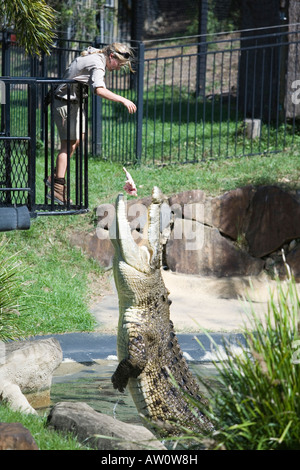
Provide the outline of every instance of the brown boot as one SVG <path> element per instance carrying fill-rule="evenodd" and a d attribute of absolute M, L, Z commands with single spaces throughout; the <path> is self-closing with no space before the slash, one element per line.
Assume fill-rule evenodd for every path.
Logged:
<path fill-rule="evenodd" d="M 66 202 L 65 191 L 65 178 L 59 178 L 55 177 L 54 180 L 54 202 L 58 203 L 60 205 L 66 205 L 67 201 Z M 51 200 L 51 191 L 47 194 L 47 198 Z"/>
<path fill-rule="evenodd" d="M 44 182 L 47 187 L 51 188 L 51 175 L 49 176 L 48 177 L 44 179 Z M 54 168 L 54 178 L 56 178 L 56 168 Z"/>

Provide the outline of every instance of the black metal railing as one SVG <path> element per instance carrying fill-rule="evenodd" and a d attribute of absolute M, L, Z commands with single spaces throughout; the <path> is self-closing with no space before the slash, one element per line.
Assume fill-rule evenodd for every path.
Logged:
<path fill-rule="evenodd" d="M 219 37 L 201 43 L 184 41 L 156 46 L 151 43 L 139 43 L 137 49 L 138 65 L 135 79 L 136 87 L 130 90 L 132 99 L 138 103 L 138 111 L 135 119 L 131 121 L 117 113 L 112 103 L 103 104 L 101 116 L 102 136 L 109 136 L 113 128 L 114 139 L 106 141 L 102 139 L 101 156 L 116 161 L 140 162 L 149 164 L 190 163 L 212 159 L 239 157 L 275 153 L 299 144 L 298 125 L 300 106 L 297 97 L 297 79 L 300 75 L 299 57 L 300 25 L 293 25 L 263 33 L 259 30 L 224 34 Z M 124 131 L 128 137 L 124 145 L 121 140 Z M 117 89 L 112 82 L 112 89 Z M 199 68 L 204 64 L 205 70 Z"/>
<path fill-rule="evenodd" d="M 62 205 L 56 204 L 54 196 L 54 182 L 56 158 L 60 148 L 60 144 L 53 118 L 54 100 L 54 90 L 60 83 L 66 83 L 68 96 L 65 106 L 70 107 L 70 87 L 73 81 L 69 80 L 26 78 L 10 78 L 2 77 L 1 82 L 5 84 L 5 102 L 1 106 L 0 157 L 0 206 L 13 206 L 26 205 L 30 212 L 31 216 L 70 214 L 84 212 L 88 209 L 88 153 L 87 144 L 88 140 L 87 121 L 83 119 L 83 114 L 88 114 L 88 103 L 82 92 L 79 97 L 80 115 L 80 134 L 85 136 L 80 142 L 74 157 L 70 158 L 71 150 L 69 144 L 67 152 L 66 190 L 66 202 Z M 47 107 L 41 98 L 46 96 L 50 92 L 51 99 Z M 70 118 L 67 120 L 67 139 L 70 143 Z M 42 145 L 37 137 L 40 133 L 45 136 Z M 49 176 L 52 184 L 45 185 Z"/>
<path fill-rule="evenodd" d="M 139 91 L 139 97 L 143 97 L 143 118 L 137 121 L 137 133 L 142 132 L 142 148 L 139 160 L 146 163 L 190 163 L 202 160 L 249 156 L 282 151 L 285 147 L 300 143 L 297 128 L 297 120 L 300 115 L 299 103 L 295 100 L 295 82 L 300 74 L 298 62 L 300 38 L 300 26 L 296 25 L 293 30 L 279 29 L 271 34 L 262 34 L 258 31 L 223 35 L 220 39 L 207 41 L 199 48 L 199 43 L 169 44 L 157 47 L 144 47 L 144 60 L 139 63 L 139 81 L 143 83 L 143 89 Z M 199 64 L 206 64 L 205 70 L 201 71 L 203 78 L 199 80 Z"/>
<path fill-rule="evenodd" d="M 297 80 L 300 75 L 299 55 L 300 25 L 284 25 L 268 30 L 250 30 L 202 38 L 193 42 L 182 39 L 176 42 L 166 41 L 158 46 L 154 42 L 136 43 L 136 72 L 133 76 L 117 73 L 109 73 L 106 77 L 106 84 L 109 89 L 125 96 L 137 103 L 138 109 L 136 115 L 129 115 L 124 107 L 89 94 L 89 130 L 88 149 L 90 153 L 103 159 L 126 163 L 189 163 L 211 159 L 239 157 L 279 152 L 288 147 L 299 145 L 298 124 L 300 109 L 297 91 Z M 26 75 L 34 74 L 38 77 L 61 77 L 67 64 L 89 44 L 82 42 L 58 43 L 50 57 L 44 57 L 40 62 L 33 58 L 25 58 L 20 49 L 8 37 L 2 48 L 2 70 L 9 70 L 11 75 L 19 74 Z M 11 126 L 20 127 L 26 125 L 26 117 L 20 105 L 19 115 L 11 119 Z M 37 122 L 37 140 L 45 141 L 44 124 Z M 23 91 L 19 89 L 19 101 L 23 100 Z M 45 119 L 40 114 L 37 119 Z"/>

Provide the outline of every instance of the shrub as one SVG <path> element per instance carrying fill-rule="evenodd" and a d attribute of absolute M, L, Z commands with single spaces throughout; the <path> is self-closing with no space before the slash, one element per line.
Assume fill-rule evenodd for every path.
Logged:
<path fill-rule="evenodd" d="M 19 277 L 20 269 L 20 263 L 17 259 L 17 255 L 11 256 L 6 254 L 6 243 L 0 243 L 0 341 L 5 341 L 21 337 L 22 333 L 18 325 L 18 318 L 21 306 L 20 304 L 20 300 L 22 293 L 21 281 Z"/>
<path fill-rule="evenodd" d="M 243 329 L 247 346 L 239 356 L 235 355 L 228 344 L 224 344 L 227 359 L 215 363 L 219 376 L 219 385 L 209 385 L 199 378 L 207 388 L 210 396 L 208 409 L 204 410 L 203 405 L 196 404 L 211 420 L 214 426 L 214 431 L 208 439 L 190 432 L 183 433 L 182 441 L 189 439 L 190 447 L 203 446 L 203 442 L 208 448 L 228 450 L 287 450 L 300 449 L 300 305 L 296 282 L 290 273 L 286 282 L 277 281 L 277 288 L 271 293 L 265 318 L 261 319 L 256 315 L 252 304 L 249 312 L 250 326 Z"/>

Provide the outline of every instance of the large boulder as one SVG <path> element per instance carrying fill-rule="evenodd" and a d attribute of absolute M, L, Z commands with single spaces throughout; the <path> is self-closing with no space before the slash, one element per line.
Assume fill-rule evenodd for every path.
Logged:
<path fill-rule="evenodd" d="M 49 338 L 40 340 L 15 342 L 5 344 L 5 355 L 1 359 L 0 364 L 0 399 L 7 401 L 12 409 L 28 413 L 36 414 L 35 406 L 48 405 L 50 402 L 50 391 L 53 372 L 61 363 L 63 357 L 61 347 L 58 341 L 54 338 Z"/>
<path fill-rule="evenodd" d="M 195 203 L 204 204 L 207 199 L 207 197 L 204 191 L 200 190 L 190 190 L 188 191 L 184 191 L 171 196 L 169 199 L 169 205 L 172 207 L 180 206 L 183 208 L 187 205 L 192 203 L 195 204 Z"/>
<path fill-rule="evenodd" d="M 186 191 L 170 198 L 169 200 L 170 206 L 174 208 L 175 216 L 180 216 L 176 210 L 176 205 L 180 205 L 182 209 L 182 218 L 195 220 L 208 226 L 216 228 L 223 234 L 234 240 L 238 239 L 240 234 L 244 232 L 248 222 L 248 213 L 252 198 L 255 191 L 252 186 L 247 186 L 226 192 L 225 194 L 215 197 L 206 196 L 203 191 L 197 190 Z"/>
<path fill-rule="evenodd" d="M 105 414 L 99 413 L 85 403 L 77 402 L 59 402 L 52 408 L 48 417 L 48 425 L 58 431 L 71 432 L 76 435 L 79 441 L 99 450 L 139 450 L 148 449 L 165 450 L 164 445 L 147 429 L 142 426 L 124 423 Z"/>
<path fill-rule="evenodd" d="M 248 225 L 249 215 L 249 209 L 251 205 L 252 199 L 255 193 L 255 189 L 251 186 L 247 186 L 245 187 L 236 189 L 228 192 L 218 197 L 212 198 L 210 200 L 206 205 L 206 210 L 210 215 L 210 220 L 208 220 L 208 225 L 215 227 L 223 234 L 236 241 L 245 231 Z"/>
<path fill-rule="evenodd" d="M 258 188 L 252 200 L 251 209 L 251 213 L 248 227 L 246 231 L 246 237 L 249 247 L 249 252 L 256 257 L 263 257 L 273 252 L 278 249 L 286 243 L 292 240 L 300 237 L 300 203 L 288 193 L 275 186 L 264 186 Z"/>
<path fill-rule="evenodd" d="M 163 231 L 163 242 L 166 246 L 164 260 L 164 264 L 173 271 L 188 274 L 216 276 L 257 275 L 271 262 L 265 258 L 270 257 L 285 244 L 300 238 L 300 203 L 290 194 L 275 186 L 264 186 L 256 188 L 252 186 L 246 186 L 225 193 L 216 197 L 207 196 L 203 191 L 198 189 L 182 192 L 169 197 L 162 206 L 161 223 Z M 97 208 L 97 227 L 94 233 L 73 235 L 72 243 L 78 246 L 99 261 L 102 266 L 111 267 L 114 254 L 108 231 L 114 221 L 114 204 L 103 204 Z M 146 219 L 146 210 L 152 200 L 148 197 L 141 199 L 128 199 L 127 214 L 135 240 L 139 242 Z M 300 278 L 300 271 L 297 250 L 293 250 L 288 261 L 292 265 L 295 276 Z"/>
<path fill-rule="evenodd" d="M 168 268 L 175 272 L 197 275 L 222 277 L 258 275 L 263 268 L 264 263 L 261 259 L 256 259 L 248 255 L 246 251 L 238 249 L 234 244 L 220 234 L 219 230 L 187 219 L 175 219 L 174 228 L 166 247 L 166 261 Z"/>
<path fill-rule="evenodd" d="M 71 235 L 70 240 L 71 245 L 79 248 L 90 257 L 98 261 L 100 265 L 105 268 L 109 268 L 112 266 L 112 262 L 114 254 L 114 249 L 110 240 L 108 230 L 100 226 L 96 230 L 90 233 L 79 232 L 75 232 Z"/>
<path fill-rule="evenodd" d="M 24 427 L 21 423 L 0 423 L 0 450 L 38 450 L 38 447 L 29 430 Z"/>

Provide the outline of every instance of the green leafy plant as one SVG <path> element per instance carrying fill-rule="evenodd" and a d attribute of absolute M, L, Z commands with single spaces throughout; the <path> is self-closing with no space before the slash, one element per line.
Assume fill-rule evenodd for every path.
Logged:
<path fill-rule="evenodd" d="M 288 270 L 288 280 L 284 282 L 277 280 L 277 288 L 270 295 L 267 312 L 264 318 L 258 317 L 252 305 L 247 315 L 250 321 L 250 327 L 245 327 L 244 334 L 246 347 L 242 346 L 243 350 L 242 354 L 236 356 L 228 344 L 224 344 L 227 359 L 214 363 L 219 375 L 217 387 L 201 380 L 206 387 L 210 396 L 208 410 L 194 400 L 190 404 L 199 408 L 209 417 L 215 429 L 209 439 L 200 434 L 183 429 L 181 443 L 189 441 L 189 446 L 198 448 L 204 444 L 209 448 L 227 450 L 300 450 L 300 304 L 296 281 Z"/>
<path fill-rule="evenodd" d="M 92 0 L 88 2 L 83 2 L 79 0 L 69 0 L 65 2 L 61 2 L 60 0 L 48 0 L 48 4 L 57 12 L 55 17 L 58 31 L 68 31 L 68 39 L 73 39 L 85 41 L 93 41 L 96 35 L 99 34 L 99 26 L 97 26 L 97 16 L 99 16 L 101 10 L 104 6 L 105 2 L 102 0 Z M 116 16 L 117 12 L 115 8 L 106 8 L 106 12 L 111 11 L 112 18 Z"/>
<path fill-rule="evenodd" d="M 35 54 L 40 55 L 42 51 L 49 54 L 55 35 L 53 30 L 55 22 L 55 11 L 43 0 L 4 0 L 0 6 L 0 20 L 2 20 L 2 26 L 7 29 L 13 26 L 17 36 L 18 43 L 25 48 L 26 54 Z"/>
<path fill-rule="evenodd" d="M 17 255 L 12 256 L 7 254 L 6 249 L 6 244 L 2 242 L 0 245 L 0 341 L 5 341 L 23 336 L 18 324 L 18 319 L 20 308 L 21 308 L 19 299 L 20 299 L 22 291 L 21 286 L 21 281 L 18 275 L 20 271 L 20 264 L 17 259 Z"/>
<path fill-rule="evenodd" d="M 48 451 L 53 450 L 93 450 L 88 448 L 88 443 L 82 445 L 75 436 L 68 432 L 57 431 L 47 425 L 47 416 L 37 416 L 32 414 L 28 414 L 12 410 L 6 403 L 0 403 L 0 422 L 12 423 L 17 422 L 22 423 L 24 427 L 28 429 L 32 435 L 39 449 Z"/>

